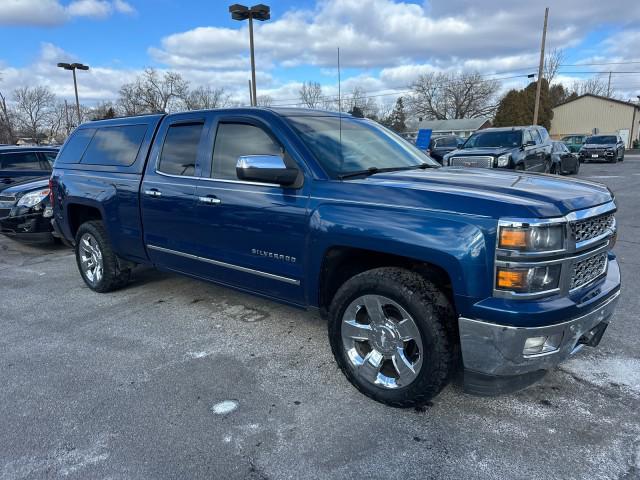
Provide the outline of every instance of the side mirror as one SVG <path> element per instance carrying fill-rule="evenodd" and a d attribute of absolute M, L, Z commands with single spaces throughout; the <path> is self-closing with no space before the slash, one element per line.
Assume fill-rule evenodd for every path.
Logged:
<path fill-rule="evenodd" d="M 533 141 L 528 141 L 523 144 L 523 147 L 529 147 L 534 146 L 537 144 Z"/>
<path fill-rule="evenodd" d="M 292 168 L 288 168 L 281 157 L 276 155 L 249 155 L 239 157 L 236 166 L 237 177 L 241 180 L 276 184 L 286 186 L 294 184 L 298 176 L 298 169 Z"/>

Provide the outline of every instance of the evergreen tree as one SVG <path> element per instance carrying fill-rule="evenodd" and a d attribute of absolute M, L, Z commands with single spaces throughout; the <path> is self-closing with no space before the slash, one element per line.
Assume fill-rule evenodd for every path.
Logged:
<path fill-rule="evenodd" d="M 532 82 L 523 90 L 510 90 L 501 100 L 497 110 L 494 122 L 494 126 L 498 127 L 503 126 L 510 126 L 529 125 L 533 122 L 534 108 L 537 82 Z M 539 110 L 538 117 L 538 125 L 544 126 L 547 130 L 550 129 L 551 120 L 553 117 L 553 106 L 548 83 L 543 79 L 541 89 Z"/>
<path fill-rule="evenodd" d="M 404 105 L 402 97 L 399 97 L 397 100 L 394 108 L 387 123 L 391 129 L 398 133 L 403 133 L 406 129 L 406 114 L 404 109 Z"/>

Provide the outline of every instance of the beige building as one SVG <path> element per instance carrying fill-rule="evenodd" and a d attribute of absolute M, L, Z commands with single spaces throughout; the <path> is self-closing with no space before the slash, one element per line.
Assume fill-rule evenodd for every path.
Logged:
<path fill-rule="evenodd" d="M 585 94 L 559 105 L 553 109 L 554 115 L 552 120 L 550 133 L 552 137 L 558 139 L 571 134 L 590 134 L 595 133 L 620 135 L 626 144 L 627 148 L 631 147 L 634 139 L 639 139 L 640 131 L 640 105 L 628 102 L 590 94 Z"/>

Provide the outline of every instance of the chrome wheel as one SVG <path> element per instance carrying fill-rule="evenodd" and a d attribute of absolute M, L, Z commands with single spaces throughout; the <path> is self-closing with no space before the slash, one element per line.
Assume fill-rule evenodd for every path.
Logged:
<path fill-rule="evenodd" d="M 422 366 L 423 348 L 420 332 L 416 323 L 406 310 L 396 302 L 386 297 L 378 295 L 363 295 L 352 301 L 346 309 L 342 317 L 341 330 L 342 341 L 349 365 L 357 376 L 366 381 L 382 388 L 392 389 L 406 386 L 416 379 Z"/>
<path fill-rule="evenodd" d="M 85 233 L 81 238 L 79 244 L 80 265 L 81 265 L 82 272 L 89 282 L 94 285 L 100 282 L 103 277 L 103 261 L 101 249 L 94 236 L 89 233 Z"/>

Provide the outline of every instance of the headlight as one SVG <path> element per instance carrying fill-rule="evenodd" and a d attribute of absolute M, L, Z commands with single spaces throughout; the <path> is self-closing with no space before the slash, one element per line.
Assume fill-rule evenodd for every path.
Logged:
<path fill-rule="evenodd" d="M 505 154 L 500 156 L 499 156 L 497 160 L 497 166 L 500 167 L 507 167 L 509 164 L 511 158 L 511 154 Z"/>
<path fill-rule="evenodd" d="M 525 226 L 500 226 L 498 248 L 534 252 L 539 252 L 560 250 L 564 248 L 564 231 L 565 229 L 563 224 L 556 224 L 558 225 Z"/>
<path fill-rule="evenodd" d="M 45 189 L 43 190 L 28 193 L 21 197 L 17 204 L 17 206 L 29 207 L 33 207 L 37 205 L 45 199 L 49 195 L 50 189 Z"/>
<path fill-rule="evenodd" d="M 543 292 L 553 290 L 559 287 L 561 271 L 561 265 L 555 265 L 527 268 L 515 268 L 497 267 L 496 274 L 496 289 L 525 294 Z"/>

